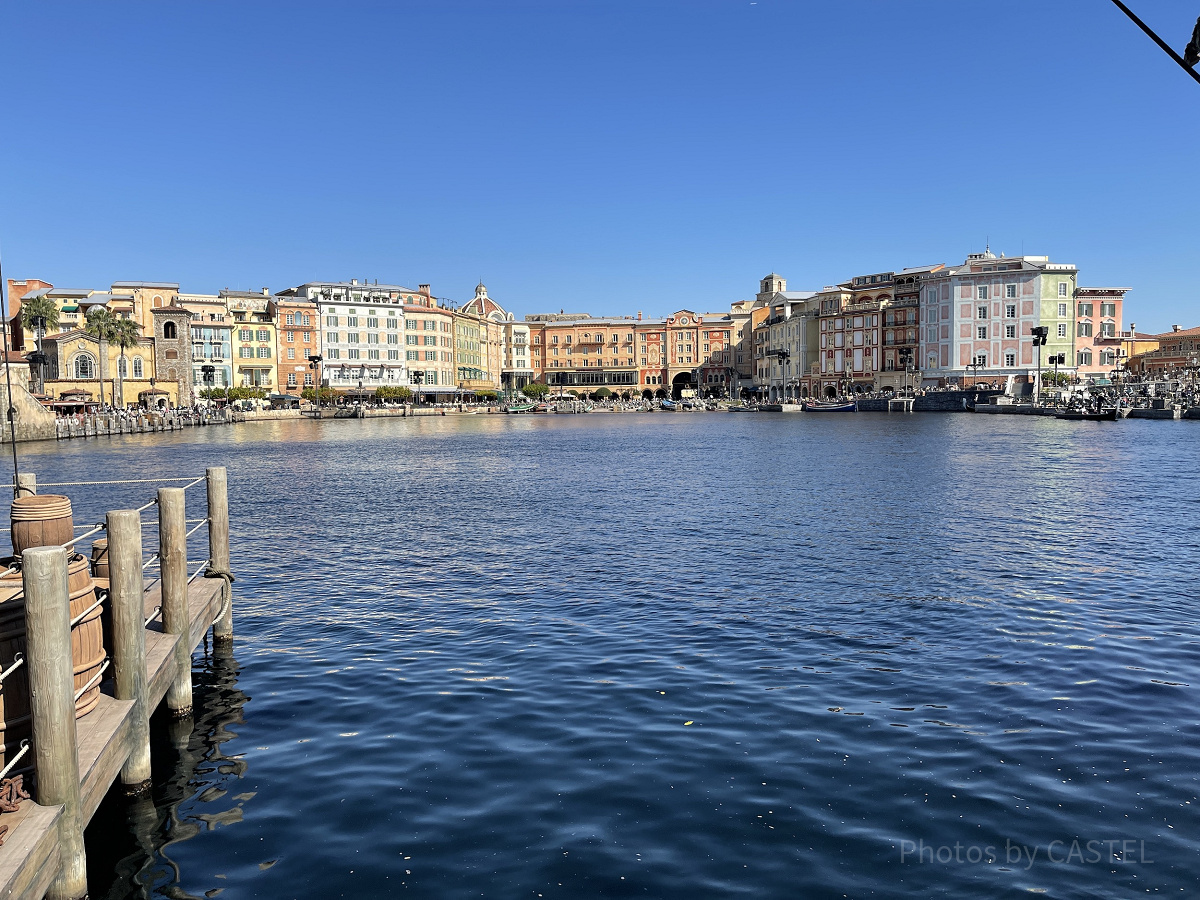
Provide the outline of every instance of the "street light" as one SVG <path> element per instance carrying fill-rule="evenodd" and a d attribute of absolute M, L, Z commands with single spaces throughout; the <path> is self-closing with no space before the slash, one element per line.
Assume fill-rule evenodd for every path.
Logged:
<path fill-rule="evenodd" d="M 316 354 L 309 357 L 309 367 L 314 370 L 316 374 L 314 392 L 316 418 L 321 418 L 321 390 L 322 386 L 321 365 L 323 358 L 320 354 Z"/>
<path fill-rule="evenodd" d="M 1040 373 L 1042 362 L 1042 356 L 1041 347 L 1047 344 L 1048 330 L 1048 326 L 1036 326 L 1031 329 L 1031 334 L 1033 338 L 1033 345 L 1037 350 L 1037 375 L 1034 390 L 1034 406 L 1040 402 Z"/>

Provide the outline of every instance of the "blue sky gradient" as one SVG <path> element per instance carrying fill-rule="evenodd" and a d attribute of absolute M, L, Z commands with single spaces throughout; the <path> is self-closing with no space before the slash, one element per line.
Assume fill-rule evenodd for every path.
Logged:
<path fill-rule="evenodd" d="M 0 5 L 4 76 L 0 83 L 0 244 L 6 277 L 41 277 L 60 286 L 104 287 L 114 280 L 171 280 L 194 292 L 356 278 L 433 286 L 433 294 L 465 302 L 481 277 L 495 298 L 518 315 L 563 308 L 600 314 L 664 313 L 682 307 L 715 311 L 753 295 L 761 276 L 777 270 L 794 290 L 813 289 L 861 274 L 935 262 L 957 263 L 989 241 L 994 252 L 1043 254 L 1081 267 L 1081 284 L 1132 286 L 1126 313 L 1144 332 L 1200 323 L 1195 275 L 1200 184 L 1200 88 L 1107 1 L 914 0 L 611 2 L 86 3 L 4 3 Z M 1130 5 L 1181 52 L 1200 8 L 1187 0 L 1130 0 Z"/>

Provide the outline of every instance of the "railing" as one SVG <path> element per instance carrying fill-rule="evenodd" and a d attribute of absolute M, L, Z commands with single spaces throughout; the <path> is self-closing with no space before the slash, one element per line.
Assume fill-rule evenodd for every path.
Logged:
<path fill-rule="evenodd" d="M 27 646 L 0 671 L 0 687 L 19 668 L 25 669 L 30 699 L 31 738 L 14 754 L 10 745 L 0 779 L 37 769 L 36 803 L 62 807 L 55 834 L 59 870 L 31 872 L 28 878 L 40 878 L 38 897 L 52 876 L 49 897 L 84 897 L 87 886 L 83 830 L 94 809 L 83 797 L 102 796 L 118 769 L 127 789 L 143 789 L 150 781 L 149 717 L 152 712 L 149 682 L 154 674 L 170 709 L 179 716 L 192 710 L 191 661 L 196 614 L 205 625 L 219 603 L 220 611 L 212 623 L 214 641 L 232 640 L 227 485 L 225 468 L 211 468 L 198 477 L 43 483 L 43 489 L 111 485 L 161 485 L 154 497 L 137 508 L 109 512 L 102 521 L 60 545 L 24 549 L 20 560 Z M 105 532 L 109 578 L 96 580 L 96 599 L 82 612 L 69 619 L 68 560 L 80 543 Z M 112 653 L 81 688 L 74 687 L 71 628 L 93 616 L 103 605 L 111 609 Z M 103 724 L 76 717 L 76 702 L 102 682 L 112 662 L 112 694 L 121 705 L 125 732 L 105 733 Z M 153 673 L 147 669 L 146 626 L 161 616 L 161 633 L 176 637 L 171 654 L 156 657 Z M 207 558 L 189 578 L 187 542 L 205 528 L 208 532 Z M 89 745 L 88 753 L 98 753 L 110 763 L 81 766 L 85 742 L 77 739 L 77 730 L 87 727 L 92 735 L 105 734 L 102 743 Z M 206 482 L 205 515 L 188 520 L 186 513 L 186 492 Z M 201 593 L 193 605 L 188 588 L 201 574 L 224 581 L 219 590 Z M 17 497 L 37 494 L 36 476 L 21 473 L 14 488 Z M 147 557 L 143 552 L 143 530 L 155 527 L 158 532 L 158 549 Z M 147 619 L 148 593 L 157 589 L 162 600 Z M 18 780 L 2 793 L 28 799 Z M 143 572 L 157 566 L 160 576 L 147 586 Z M 142 513 L 157 506 L 158 518 L 143 522 Z M 32 756 L 23 770 L 14 768 L 32 749 Z"/>

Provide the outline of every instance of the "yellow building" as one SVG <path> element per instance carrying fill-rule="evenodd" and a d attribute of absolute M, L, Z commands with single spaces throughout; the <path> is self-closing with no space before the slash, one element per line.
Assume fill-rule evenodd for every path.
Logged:
<path fill-rule="evenodd" d="M 262 292 L 221 291 L 219 295 L 229 311 L 232 321 L 233 387 L 259 387 L 269 393 L 278 392 L 278 374 L 276 354 L 277 342 L 277 329 L 270 306 L 272 297 L 265 287 Z"/>
<path fill-rule="evenodd" d="M 170 306 L 179 295 L 179 283 L 124 281 L 112 283 L 111 295 L 122 298 L 120 303 L 109 307 L 114 314 L 124 314 L 138 323 L 142 328 L 142 334 L 153 335 L 154 325 L 152 315 L 152 309 Z"/>
<path fill-rule="evenodd" d="M 178 391 L 175 382 L 155 383 L 155 341 L 150 337 L 140 337 L 136 346 L 124 349 L 106 342 L 103 348 L 103 367 L 101 363 L 102 352 L 97 338 L 77 328 L 67 332 L 46 336 L 43 340 L 43 352 L 47 355 L 46 376 L 43 392 L 51 401 L 60 400 L 66 391 L 87 391 L 89 400 L 120 408 L 138 404 L 145 393 L 154 390 L 164 391 L 172 407 L 179 404 Z M 192 402 L 189 397 L 184 399 L 184 406 Z"/>

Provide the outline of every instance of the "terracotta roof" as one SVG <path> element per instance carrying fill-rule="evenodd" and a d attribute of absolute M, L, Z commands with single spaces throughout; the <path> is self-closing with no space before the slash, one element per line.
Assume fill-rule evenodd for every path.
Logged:
<path fill-rule="evenodd" d="M 1169 340 L 1174 338 L 1187 337 L 1200 337 L 1200 325 L 1192 328 L 1151 335 L 1138 333 L 1136 339 L 1141 340 Z"/>

